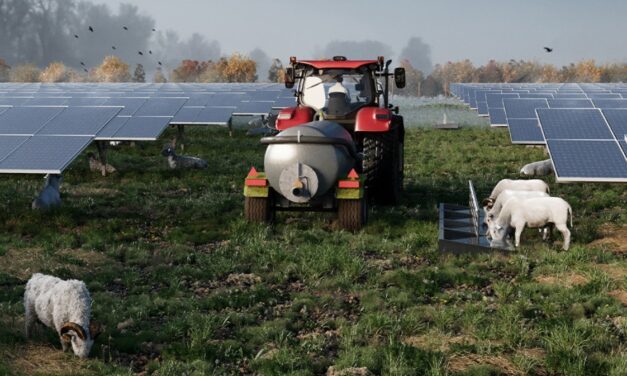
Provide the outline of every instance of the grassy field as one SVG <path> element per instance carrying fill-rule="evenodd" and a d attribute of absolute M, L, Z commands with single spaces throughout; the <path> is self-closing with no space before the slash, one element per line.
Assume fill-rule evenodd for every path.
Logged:
<path fill-rule="evenodd" d="M 542 149 L 510 145 L 508 131 L 479 127 L 444 132 L 415 127 L 408 130 L 406 146 L 407 179 L 405 195 L 400 206 L 372 208 L 369 226 L 355 234 L 337 230 L 331 214 L 281 214 L 273 227 L 250 225 L 243 221 L 242 182 L 251 165 L 262 166 L 264 148 L 255 139 L 238 133 L 231 139 L 224 130 L 188 130 L 188 153 L 209 159 L 209 171 L 170 172 L 159 153 L 161 142 L 112 150 L 109 157 L 120 172 L 105 178 L 90 172 L 84 155 L 66 172 L 62 189 L 63 207 L 55 212 L 42 214 L 29 211 L 30 202 L 43 183 L 40 177 L 0 176 L 0 374 L 120 374 L 189 375 L 218 374 L 302 375 L 341 374 L 364 374 L 363 366 L 374 374 L 393 375 L 524 375 L 627 375 L 627 259 L 627 192 L 624 185 L 577 184 L 559 185 L 548 177 L 552 194 L 569 200 L 574 210 L 573 244 L 568 252 L 560 251 L 561 235 L 554 244 L 543 243 L 536 231 L 525 230 L 522 248 L 510 254 L 442 255 L 437 250 L 437 203 L 466 203 L 468 178 L 473 180 L 481 197 L 500 179 L 515 176 L 523 163 L 546 158 Z M 83 361 L 62 352 L 54 331 L 41 328 L 32 340 L 24 340 L 22 297 L 25 283 L 34 271 L 85 280 L 92 295 L 94 318 L 107 327 L 94 346 L 91 359 Z"/>

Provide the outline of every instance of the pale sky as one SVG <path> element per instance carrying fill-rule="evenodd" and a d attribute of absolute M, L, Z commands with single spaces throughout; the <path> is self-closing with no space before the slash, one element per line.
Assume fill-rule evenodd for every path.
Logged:
<path fill-rule="evenodd" d="M 119 3 L 128 3 L 138 6 L 141 12 L 153 16 L 159 29 L 173 29 L 185 38 L 195 32 L 219 41 L 224 53 L 239 52 L 246 53 L 260 46 L 270 57 L 278 57 L 285 61 L 291 54 L 303 58 L 311 57 L 316 47 L 321 48 L 332 40 L 376 40 L 389 44 L 398 54 L 411 36 L 419 36 L 432 47 L 432 62 L 437 63 L 468 58 L 480 65 L 491 59 L 506 61 L 510 59 L 524 59 L 559 65 L 591 58 L 601 62 L 627 62 L 627 0 L 432 0 L 428 1 L 396 0 L 381 1 L 365 0 L 203 0 L 86 0 L 96 3 L 108 3 L 115 11 Z M 550 54 L 543 52 L 543 46 L 554 47 L 554 52 Z"/>

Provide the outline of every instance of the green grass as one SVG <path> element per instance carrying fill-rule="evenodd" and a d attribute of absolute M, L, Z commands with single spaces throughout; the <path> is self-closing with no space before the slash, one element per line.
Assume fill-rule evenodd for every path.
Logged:
<path fill-rule="evenodd" d="M 612 296 L 627 288 L 625 255 L 597 240 L 626 224 L 627 193 L 622 185 L 584 184 L 559 185 L 548 177 L 552 194 L 565 198 L 573 206 L 575 223 L 571 251 L 560 251 L 560 244 L 544 244 L 536 232 L 525 230 L 522 247 L 511 255 L 485 254 L 470 256 L 440 255 L 437 250 L 437 204 L 467 202 L 467 180 L 472 179 L 481 197 L 501 178 L 514 177 L 522 164 L 545 158 L 542 149 L 511 146 L 507 131 L 479 127 L 447 132 L 414 127 L 408 130 L 406 145 L 406 192 L 399 207 L 373 207 L 368 227 L 355 234 L 336 230 L 332 214 L 281 214 L 273 227 L 250 225 L 243 220 L 242 182 L 251 165 L 262 168 L 264 147 L 239 132 L 231 139 L 224 130 L 188 129 L 188 153 L 210 160 L 209 171 L 171 172 L 159 153 L 161 142 L 110 151 L 110 161 L 120 172 L 105 178 L 89 172 L 85 157 L 79 158 L 66 173 L 62 190 L 63 207 L 52 213 L 33 213 L 28 206 L 42 184 L 41 177 L 3 176 L 0 186 L 0 374 L 127 374 L 145 370 L 154 375 L 208 374 L 323 375 L 328 368 L 367 367 L 372 373 L 385 375 L 506 374 L 623 375 L 627 373 L 625 307 Z M 21 300 L 26 280 L 36 271 L 85 280 L 92 294 L 94 317 L 107 328 L 94 346 L 91 359 L 84 362 L 62 353 L 52 330 L 43 330 L 28 342 L 22 337 L 23 311 Z M 119 323 L 131 319 L 130 325 L 118 328 Z"/>

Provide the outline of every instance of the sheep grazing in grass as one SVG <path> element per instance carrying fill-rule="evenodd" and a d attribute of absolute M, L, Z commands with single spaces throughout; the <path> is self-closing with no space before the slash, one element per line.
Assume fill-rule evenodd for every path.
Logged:
<path fill-rule="evenodd" d="M 167 158 L 169 167 L 172 169 L 208 169 L 208 162 L 200 158 L 188 156 L 178 156 L 175 151 L 176 143 L 166 144 L 162 150 L 161 154 Z"/>
<path fill-rule="evenodd" d="M 31 206 L 33 210 L 49 210 L 53 208 L 57 207 L 61 205 L 60 191 L 60 186 L 62 179 L 62 175 L 49 175 L 51 174 L 45 176 L 45 184 L 44 188 L 40 193 L 37 198 L 34 199 Z"/>
<path fill-rule="evenodd" d="M 496 200 L 504 190 L 523 191 L 534 191 L 550 193 L 548 185 L 543 181 L 539 179 L 521 180 L 503 179 L 494 187 L 489 197 L 482 201 L 483 208 L 485 212 L 492 208 Z"/>
<path fill-rule="evenodd" d="M 524 166 L 520 171 L 521 174 L 528 176 L 546 176 L 551 174 L 554 172 L 553 165 L 551 159 L 530 163 Z"/>
<path fill-rule="evenodd" d="M 505 237 L 513 230 L 515 233 L 515 246 L 519 247 L 521 234 L 525 227 L 538 228 L 542 228 L 548 226 L 554 226 L 562 233 L 564 240 L 563 247 L 564 251 L 569 249 L 571 233 L 568 228 L 568 218 L 570 215 L 570 226 L 572 229 L 572 211 L 571 207 L 565 200 L 555 197 L 537 197 L 525 199 L 511 198 L 502 209 L 499 215 L 494 221 L 494 225 L 491 230 L 492 238 L 497 241 L 505 241 Z"/>
<path fill-rule="evenodd" d="M 112 165 L 108 164 L 104 165 L 95 155 L 96 154 L 89 152 L 87 156 L 89 163 L 89 167 L 91 172 L 100 172 L 104 176 L 107 174 L 111 174 L 117 171 Z"/>
<path fill-rule="evenodd" d="M 523 200 L 536 197 L 549 197 L 548 193 L 536 191 L 522 191 L 504 190 L 494 202 L 493 206 L 485 212 L 485 223 L 488 227 L 486 234 L 489 238 L 490 237 L 495 218 L 499 215 L 504 205 L 512 199 L 519 199 Z M 543 230 L 543 238 L 546 239 L 549 230 L 545 228 Z"/>
<path fill-rule="evenodd" d="M 71 345 L 74 354 L 85 359 L 89 354 L 95 339 L 100 332 L 98 325 L 90 321 L 92 300 L 84 282 L 76 280 L 62 280 L 52 276 L 36 273 L 30 279 L 27 283 L 24 295 L 25 317 L 25 332 L 27 339 L 30 335 L 37 319 L 47 326 L 56 330 L 61 340 L 63 351 L 68 351 Z"/>

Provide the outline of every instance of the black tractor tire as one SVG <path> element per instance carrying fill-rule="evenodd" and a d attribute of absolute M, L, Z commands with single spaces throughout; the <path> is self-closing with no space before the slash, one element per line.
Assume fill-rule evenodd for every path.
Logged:
<path fill-rule="evenodd" d="M 367 222 L 368 213 L 367 200 L 363 198 L 361 199 L 343 199 L 338 201 L 338 223 L 340 228 L 350 231 L 359 231 Z"/>
<path fill-rule="evenodd" d="M 364 157 L 362 167 L 362 171 L 366 176 L 366 186 L 368 193 L 376 204 L 391 205 L 397 204 L 400 199 L 401 193 L 403 189 L 404 171 L 404 131 L 402 123 L 385 133 L 377 133 L 367 134 L 363 136 L 363 153 Z"/>
<path fill-rule="evenodd" d="M 246 220 L 253 223 L 270 223 L 274 218 L 274 209 L 271 203 L 271 198 L 249 197 L 245 197 L 245 205 L 244 212 Z"/>

